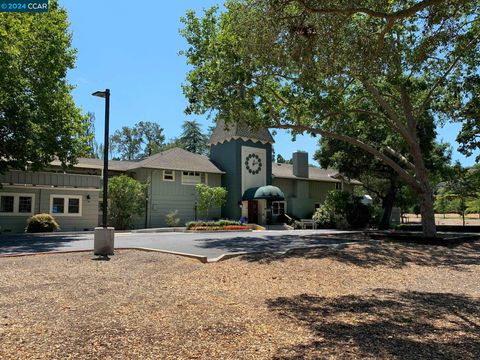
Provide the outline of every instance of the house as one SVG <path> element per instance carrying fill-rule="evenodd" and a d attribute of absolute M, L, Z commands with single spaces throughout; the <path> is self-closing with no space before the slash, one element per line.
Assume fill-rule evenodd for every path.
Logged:
<path fill-rule="evenodd" d="M 332 169 L 322 169 L 308 166 L 308 154 L 300 151 L 293 154 L 293 164 L 280 164 L 272 162 L 272 146 L 275 141 L 267 129 L 252 131 L 233 124 L 228 126 L 218 123 L 210 139 L 210 157 L 191 153 L 177 147 L 154 155 L 140 161 L 109 161 L 109 177 L 125 174 L 149 185 L 144 216 L 136 219 L 135 228 L 151 228 L 165 226 L 165 214 L 178 209 L 178 215 L 182 223 L 205 216 L 197 210 L 195 185 L 201 183 L 211 186 L 223 186 L 228 190 L 227 201 L 224 206 L 210 211 L 210 218 L 221 218 L 239 219 L 242 215 L 250 222 L 262 224 L 275 223 L 279 216 L 286 213 L 301 218 L 311 217 L 316 208 L 322 203 L 330 190 L 341 189 L 352 191 L 357 182 L 345 179 Z M 4 232 L 23 232 L 28 218 L 35 213 L 49 213 L 54 216 L 63 231 L 77 231 L 90 230 L 99 225 L 101 217 L 101 196 L 103 160 L 80 158 L 72 168 L 64 169 L 59 162 L 52 162 L 49 167 L 40 172 L 13 170 L 0 175 L 0 230 Z"/>

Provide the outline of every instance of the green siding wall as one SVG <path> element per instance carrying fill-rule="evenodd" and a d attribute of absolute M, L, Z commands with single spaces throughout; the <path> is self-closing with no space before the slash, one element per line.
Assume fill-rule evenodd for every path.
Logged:
<path fill-rule="evenodd" d="M 82 197 L 82 216 L 65 216 L 53 215 L 60 226 L 62 231 L 76 231 L 91 230 L 98 225 L 98 213 L 99 191 L 95 190 L 82 190 L 78 189 L 66 190 L 59 188 L 38 188 L 38 189 L 18 187 L 6 187 L 0 192 L 23 194 L 31 193 L 35 195 L 34 213 L 50 213 L 50 197 L 52 194 L 57 195 L 73 195 Z M 0 214 L 0 226 L 2 232 L 12 232 L 14 233 L 23 232 L 26 226 L 26 222 L 30 215 L 22 216 L 13 216 Z M 86 199 L 88 194 L 91 199 Z"/>
<path fill-rule="evenodd" d="M 147 219 L 147 227 L 153 228 L 166 226 L 165 220 L 165 216 L 172 211 L 178 210 L 178 216 L 180 220 L 179 226 L 184 226 L 186 222 L 191 221 L 195 219 L 195 213 L 196 191 L 194 185 L 186 185 L 182 184 L 182 171 L 175 171 L 175 181 L 163 181 L 163 170 L 141 169 L 135 173 L 135 178 L 140 181 L 149 183 L 149 197 Z M 221 186 L 221 174 L 207 174 L 208 186 Z M 220 208 L 210 209 L 209 218 L 220 218 L 221 212 Z M 141 216 L 135 223 L 135 227 L 140 228 L 145 227 L 145 216 Z M 206 214 L 198 212 L 197 216 L 199 219 L 206 218 Z M 205 174 L 202 174 L 202 182 L 205 178 Z"/>

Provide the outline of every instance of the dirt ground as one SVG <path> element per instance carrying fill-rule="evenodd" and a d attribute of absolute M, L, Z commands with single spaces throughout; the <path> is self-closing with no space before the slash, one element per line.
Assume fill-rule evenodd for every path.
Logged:
<path fill-rule="evenodd" d="M 436 214 L 435 217 L 437 225 L 463 225 L 463 221 L 461 216 L 457 214 Z M 479 214 L 470 214 L 465 216 L 465 225 L 473 225 L 480 226 L 480 218 Z M 414 214 L 405 214 L 406 223 L 421 223 L 421 217 Z"/>
<path fill-rule="evenodd" d="M 452 248 L 410 246 L 390 244 L 379 245 L 357 244 L 344 249 L 320 249 L 283 256 L 267 255 L 250 256 L 213 264 L 202 264 L 190 259 L 156 253 L 120 250 L 110 261 L 96 261 L 87 253 L 0 259 L 0 359 L 308 359 L 354 358 L 413 359 L 480 359 L 480 243 Z"/>

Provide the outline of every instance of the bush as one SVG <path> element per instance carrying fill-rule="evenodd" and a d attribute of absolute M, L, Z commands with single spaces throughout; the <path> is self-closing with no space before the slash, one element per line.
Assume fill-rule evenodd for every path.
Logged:
<path fill-rule="evenodd" d="M 165 219 L 166 225 L 169 227 L 176 227 L 178 226 L 180 222 L 180 218 L 177 217 L 178 213 L 178 210 L 173 210 L 175 211 L 172 211 L 167 214 L 166 213 Z"/>
<path fill-rule="evenodd" d="M 346 192 L 334 190 L 329 193 L 324 203 L 317 209 L 312 218 L 314 220 L 322 227 L 334 227 L 338 229 L 353 229 L 364 228 L 371 222 L 372 216 L 372 210 L 370 206 L 361 203 L 361 198 Z"/>
<path fill-rule="evenodd" d="M 108 188 L 109 202 L 109 216 L 112 223 L 116 229 L 123 230 L 127 229 L 131 227 L 135 217 L 143 215 L 145 210 L 145 192 L 146 186 L 136 180 L 124 175 L 116 176 L 110 179 Z"/>
<path fill-rule="evenodd" d="M 38 214 L 34 215 L 27 220 L 26 232 L 31 233 L 50 232 L 57 231 L 61 228 L 55 220 L 54 217 L 49 214 Z"/>

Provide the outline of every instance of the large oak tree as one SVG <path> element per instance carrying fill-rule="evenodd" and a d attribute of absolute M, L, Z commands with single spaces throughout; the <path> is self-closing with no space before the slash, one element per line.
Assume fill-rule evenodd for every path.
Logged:
<path fill-rule="evenodd" d="M 32 170 L 37 170 L 47 165 L 56 158 L 65 164 L 75 162 L 76 157 L 88 152 L 88 138 L 93 136 L 87 130 L 89 124 L 88 117 L 82 115 L 80 110 L 76 107 L 71 94 L 72 87 L 67 80 L 67 71 L 74 67 L 76 52 L 71 45 L 71 35 L 66 10 L 58 6 L 57 1 L 50 1 L 48 13 L 29 14 L 25 13 L 0 13 L 0 173 L 10 169 L 25 169 L 28 165 Z"/>
<path fill-rule="evenodd" d="M 363 0 L 232 0 L 225 3 L 225 12 L 210 8 L 201 18 L 189 11 L 183 20 L 185 24 L 182 33 L 190 45 L 183 53 L 192 69 L 188 73 L 184 91 L 189 101 L 188 113 L 202 113 L 210 111 L 217 118 L 227 122 L 240 121 L 250 126 L 289 129 L 295 134 L 306 133 L 343 141 L 373 156 L 390 168 L 417 193 L 421 207 L 423 229 L 426 236 L 436 236 L 432 190 L 429 183 L 429 176 L 419 139 L 419 120 L 428 112 L 431 118 L 440 121 L 447 113 L 445 103 L 454 96 L 460 108 L 466 104 L 461 95 L 463 79 L 477 72 L 479 66 L 480 6 L 477 0 L 397 0 L 385 1 Z M 354 135 L 361 133 L 365 122 L 377 124 L 402 141 L 402 146 L 396 149 L 385 147 L 381 139 L 375 142 L 364 142 Z M 348 135 L 340 130 L 349 127 Z"/>

